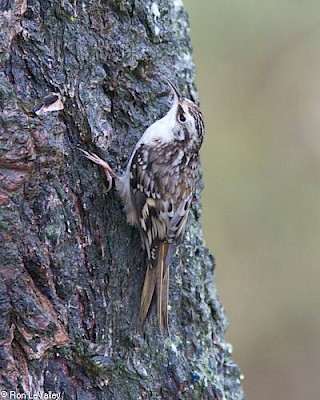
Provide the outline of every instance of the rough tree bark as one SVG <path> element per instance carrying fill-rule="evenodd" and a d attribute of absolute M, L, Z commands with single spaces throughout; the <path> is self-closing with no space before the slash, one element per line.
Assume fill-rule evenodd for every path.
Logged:
<path fill-rule="evenodd" d="M 145 270 L 144 257 L 138 232 L 126 223 L 122 207 L 114 191 L 107 193 L 104 172 L 83 157 L 76 146 L 97 152 L 118 171 L 123 169 L 136 142 L 148 125 L 168 111 L 168 88 L 164 79 L 172 78 L 187 97 L 196 98 L 187 15 L 180 0 L 102 0 L 98 1 L 9 0 L 0 2 L 0 165 L 1 239 L 0 260 L 0 388 L 9 392 L 34 394 L 54 392 L 68 399 L 243 399 L 238 367 L 230 360 L 230 346 L 224 342 L 226 320 L 214 286 L 214 260 L 204 245 L 200 226 L 199 185 L 189 220 L 185 244 L 178 249 L 171 274 L 170 311 L 171 336 L 159 335 L 155 314 L 149 318 L 142 332 L 139 327 L 139 301 Z M 65 110 L 37 116 L 32 112 L 35 102 L 50 92 L 62 94 Z"/>

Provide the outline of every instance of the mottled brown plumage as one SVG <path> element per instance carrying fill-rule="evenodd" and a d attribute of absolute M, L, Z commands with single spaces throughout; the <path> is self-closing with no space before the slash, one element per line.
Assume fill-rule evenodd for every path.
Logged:
<path fill-rule="evenodd" d="M 122 177 L 117 177 L 107 163 L 95 155 L 83 151 L 90 160 L 102 166 L 105 170 L 109 183 L 112 178 L 116 178 L 116 186 L 124 205 L 128 221 L 139 228 L 143 247 L 146 251 L 147 257 L 146 275 L 142 292 L 140 309 L 141 323 L 143 324 L 149 311 L 153 296 L 156 294 L 157 312 L 159 327 L 161 331 L 164 325 L 168 330 L 169 267 L 171 258 L 174 253 L 176 245 L 183 240 L 186 224 L 195 186 L 199 172 L 199 151 L 202 143 L 204 132 L 204 125 L 202 115 L 197 106 L 189 100 L 181 97 L 174 85 L 168 82 L 174 95 L 174 101 L 168 113 L 149 127 L 138 142 L 133 152 L 125 172 Z"/>

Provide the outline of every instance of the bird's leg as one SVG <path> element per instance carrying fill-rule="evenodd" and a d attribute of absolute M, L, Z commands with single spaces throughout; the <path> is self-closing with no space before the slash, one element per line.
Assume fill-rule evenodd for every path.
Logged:
<path fill-rule="evenodd" d="M 96 155 L 97 154 L 87 152 L 87 151 L 80 148 L 79 150 L 84 153 L 84 154 L 88 159 L 96 164 L 101 166 L 104 170 L 107 178 L 108 183 L 108 187 L 107 191 L 109 191 L 112 187 L 112 179 L 116 179 L 118 178 L 117 174 L 113 171 L 109 164 Z"/>

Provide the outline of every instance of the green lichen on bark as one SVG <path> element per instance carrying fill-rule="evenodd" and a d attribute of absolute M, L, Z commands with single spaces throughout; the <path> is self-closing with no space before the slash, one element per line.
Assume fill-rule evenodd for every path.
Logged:
<path fill-rule="evenodd" d="M 0 8 L 0 140 L 1 264 L 0 295 L 1 359 L 0 381 L 3 388 L 31 393 L 39 391 L 63 393 L 65 399 L 243 399 L 239 371 L 230 358 L 230 349 L 224 342 L 226 321 L 214 287 L 214 260 L 204 245 L 200 226 L 199 185 L 189 220 L 185 243 L 179 249 L 173 263 L 170 281 L 170 336 L 159 334 L 155 315 L 151 315 L 142 332 L 139 326 L 139 303 L 145 268 L 138 232 L 126 223 L 121 204 L 114 191 L 108 193 L 103 173 L 82 156 L 77 146 L 98 152 L 118 171 L 123 169 L 136 142 L 147 127 L 168 110 L 166 78 L 176 81 L 184 95 L 197 99 L 194 83 L 194 71 L 186 12 L 178 1 L 35 1 L 28 2 L 21 0 L 6 2 Z M 50 92 L 61 93 L 64 104 L 64 111 L 35 116 L 32 111 L 35 102 Z"/>

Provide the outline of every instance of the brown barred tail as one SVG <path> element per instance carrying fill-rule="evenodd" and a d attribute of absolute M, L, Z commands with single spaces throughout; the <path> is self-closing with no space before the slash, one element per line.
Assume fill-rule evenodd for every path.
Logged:
<path fill-rule="evenodd" d="M 146 273 L 142 292 L 140 314 L 141 325 L 143 325 L 149 311 L 154 292 L 156 292 L 157 304 L 157 313 L 159 329 L 162 331 L 164 325 L 168 331 L 168 309 L 169 287 L 169 266 L 165 262 L 168 251 L 168 243 L 160 243 L 156 265 L 154 266 L 148 265 Z"/>

